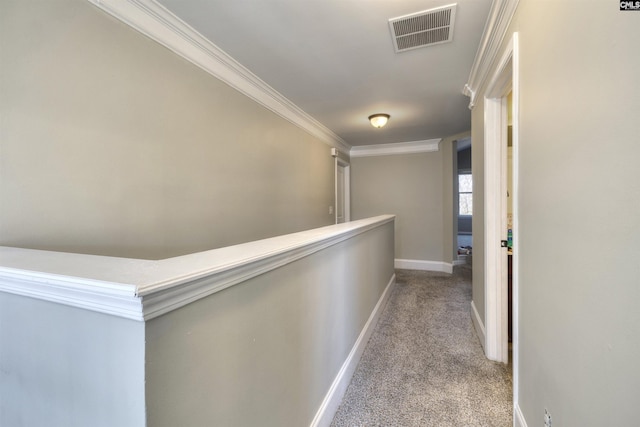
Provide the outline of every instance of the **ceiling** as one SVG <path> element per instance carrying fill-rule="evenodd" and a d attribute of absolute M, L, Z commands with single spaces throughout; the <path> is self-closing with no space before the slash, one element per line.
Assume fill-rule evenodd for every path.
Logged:
<path fill-rule="evenodd" d="M 395 53 L 388 23 L 389 19 L 454 3 L 446 0 L 158 0 L 161 4 L 192 27 L 281 94 L 352 146 L 419 141 L 450 136 L 470 129 L 469 99 L 462 94 L 462 89 L 467 81 L 490 8 L 492 0 L 457 0 L 453 42 Z M 374 129 L 366 117 L 375 113 L 391 114 L 389 122 L 383 129 Z"/>

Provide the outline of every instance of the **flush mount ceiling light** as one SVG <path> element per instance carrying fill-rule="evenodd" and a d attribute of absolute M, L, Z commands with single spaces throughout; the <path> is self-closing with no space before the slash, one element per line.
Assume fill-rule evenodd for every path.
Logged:
<path fill-rule="evenodd" d="M 378 113 L 370 116 L 368 118 L 371 123 L 372 126 L 376 128 L 380 128 L 386 125 L 387 122 L 391 115 L 382 113 Z"/>

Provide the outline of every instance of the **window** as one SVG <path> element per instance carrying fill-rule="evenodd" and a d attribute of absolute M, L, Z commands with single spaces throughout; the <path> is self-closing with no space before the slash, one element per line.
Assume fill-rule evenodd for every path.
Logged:
<path fill-rule="evenodd" d="M 458 177 L 459 208 L 459 215 L 472 215 L 472 203 L 473 199 L 472 194 L 472 174 L 459 174 Z"/>

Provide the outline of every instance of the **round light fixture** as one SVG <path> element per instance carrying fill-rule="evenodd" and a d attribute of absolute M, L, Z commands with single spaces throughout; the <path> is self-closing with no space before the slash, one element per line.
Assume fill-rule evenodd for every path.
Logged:
<path fill-rule="evenodd" d="M 376 128 L 381 128 L 386 125 L 387 121 L 389 120 L 390 116 L 389 114 L 379 113 L 378 114 L 374 114 L 368 117 L 369 121 L 370 121 L 372 126 Z"/>

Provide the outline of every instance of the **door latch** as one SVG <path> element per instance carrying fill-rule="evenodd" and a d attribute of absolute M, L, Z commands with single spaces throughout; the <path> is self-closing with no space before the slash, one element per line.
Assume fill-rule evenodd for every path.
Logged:
<path fill-rule="evenodd" d="M 501 247 L 503 248 L 507 248 L 508 246 L 508 241 L 506 240 L 501 240 Z"/>

